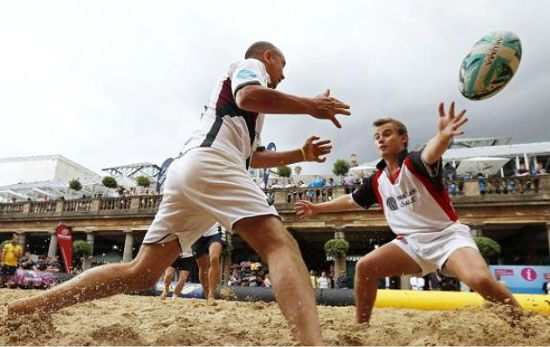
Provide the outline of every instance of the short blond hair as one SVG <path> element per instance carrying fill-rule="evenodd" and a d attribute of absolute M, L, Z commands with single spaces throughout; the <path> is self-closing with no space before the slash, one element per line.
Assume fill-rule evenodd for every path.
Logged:
<path fill-rule="evenodd" d="M 372 123 L 373 127 L 379 127 L 388 123 L 394 124 L 393 125 L 399 135 L 408 135 L 408 132 L 406 126 L 400 121 L 390 117 L 386 117 L 388 118 L 380 118 L 376 120 Z M 405 147 L 408 147 L 408 140 L 405 144 Z"/>

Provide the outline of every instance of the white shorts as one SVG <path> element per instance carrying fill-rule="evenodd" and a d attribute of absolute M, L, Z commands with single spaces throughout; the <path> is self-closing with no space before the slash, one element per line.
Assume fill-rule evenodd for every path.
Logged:
<path fill-rule="evenodd" d="M 470 234 L 470 228 L 465 224 L 455 223 L 440 232 L 421 233 L 417 233 L 409 235 L 402 235 L 391 241 L 398 246 L 412 258 L 420 267 L 422 271 L 422 276 L 434 271 L 439 270 L 446 275 L 453 275 L 449 273 L 446 273 L 443 267 L 451 254 L 457 249 L 467 247 L 478 250 L 476 245 Z"/>
<path fill-rule="evenodd" d="M 196 148 L 189 151 L 173 162 L 168 170 L 163 193 L 163 197 L 156 215 L 143 240 L 144 245 L 170 241 L 178 238 L 182 249 L 187 249 L 218 221 L 226 230 L 233 230 L 234 223 L 246 218 L 264 215 L 271 215 L 278 216 L 276 209 L 268 204 L 267 196 L 253 181 L 246 170 L 242 161 L 215 149 L 209 148 Z"/>

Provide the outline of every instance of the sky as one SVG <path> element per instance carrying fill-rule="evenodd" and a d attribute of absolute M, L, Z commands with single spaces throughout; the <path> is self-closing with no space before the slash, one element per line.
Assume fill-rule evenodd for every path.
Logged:
<path fill-rule="evenodd" d="M 419 146 L 437 133 L 437 103 L 456 101 L 457 106 L 468 110 L 469 121 L 464 128 L 467 137 L 511 136 L 514 143 L 550 141 L 550 55 L 549 34 L 550 2 L 543 0 L 515 1 L 399 1 L 395 0 L 381 1 L 131 1 L 0 1 L 0 114 L 1 124 L 0 157 L 59 154 L 97 172 L 106 167 L 147 161 L 159 165 L 167 158 L 177 155 L 199 119 L 201 111 L 217 81 L 232 62 L 240 60 L 251 42 L 269 40 L 283 50 L 286 57 L 285 79 L 277 88 L 284 92 L 313 98 L 329 87 L 332 95 L 351 105 L 352 117 L 340 117 L 343 127 L 337 130 L 329 121 L 318 120 L 306 115 L 267 115 L 262 136 L 264 143 L 275 142 L 278 150 L 297 149 L 312 133 L 332 140 L 334 148 L 324 164 L 302 163 L 303 174 L 330 173 L 334 160 L 356 154 L 360 163 L 377 159 L 370 123 L 376 118 L 391 116 L 402 120 L 408 127 L 411 146 Z M 469 101 L 459 93 L 458 74 L 460 63 L 474 43 L 487 33 L 502 30 L 513 31 L 522 41 L 523 57 L 516 75 L 504 90 L 486 101 Z"/>

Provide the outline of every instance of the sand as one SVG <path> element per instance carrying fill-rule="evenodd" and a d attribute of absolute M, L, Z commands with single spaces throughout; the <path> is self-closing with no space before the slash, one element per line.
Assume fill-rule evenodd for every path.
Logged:
<path fill-rule="evenodd" d="M 12 319 L 6 318 L 6 306 L 11 300 L 32 295 L 38 291 L 13 290 L 1 289 L 0 294 L 0 345 L 294 345 L 290 331 L 276 304 L 259 302 L 242 302 L 219 300 L 217 306 L 207 306 L 204 300 L 190 299 L 168 300 L 162 301 L 155 297 L 120 295 L 63 309 L 53 315 L 19 317 Z M 518 321 L 513 321 L 509 309 L 491 306 L 477 309 L 449 311 L 428 311 L 397 309 L 375 309 L 369 326 L 354 324 L 354 307 L 330 307 L 318 306 L 325 342 L 332 345 L 550 345 L 550 316 L 526 314 Z"/>

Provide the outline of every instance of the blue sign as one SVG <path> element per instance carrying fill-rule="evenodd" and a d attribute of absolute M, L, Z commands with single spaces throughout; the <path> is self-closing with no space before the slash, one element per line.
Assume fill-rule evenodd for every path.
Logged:
<path fill-rule="evenodd" d="M 266 190 L 267 188 L 268 181 L 269 179 L 270 169 L 268 168 L 264 168 L 264 186 Z M 269 151 L 276 151 L 276 145 L 272 142 L 268 144 L 266 148 Z"/>
<path fill-rule="evenodd" d="M 167 158 L 163 163 L 157 176 L 157 184 L 156 188 L 157 192 L 160 192 L 160 189 L 162 185 L 166 179 L 166 174 L 169 167 L 173 161 L 175 159 L 171 158 Z"/>
<path fill-rule="evenodd" d="M 518 265 L 513 266 L 505 265 L 490 265 L 489 267 L 491 272 L 496 279 L 500 278 L 512 293 L 518 293 L 543 294 L 542 285 L 546 282 L 550 282 L 550 266 L 540 266 Z"/>

